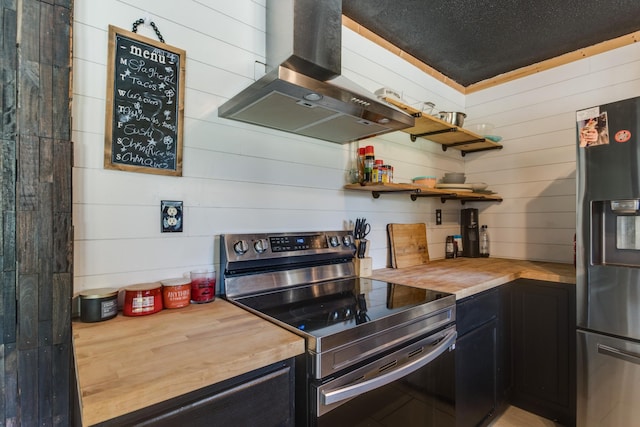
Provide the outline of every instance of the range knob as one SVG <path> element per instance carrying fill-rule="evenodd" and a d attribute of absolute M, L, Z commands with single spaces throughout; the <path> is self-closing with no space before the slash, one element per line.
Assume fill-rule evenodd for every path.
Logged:
<path fill-rule="evenodd" d="M 257 253 L 261 253 L 265 252 L 268 248 L 268 243 L 267 239 L 259 239 L 254 242 L 254 249 L 255 249 Z"/>
<path fill-rule="evenodd" d="M 347 235 L 344 235 L 342 240 L 344 246 L 351 247 L 354 243 L 353 236 L 349 234 L 345 234 Z"/>
<path fill-rule="evenodd" d="M 248 243 L 244 240 L 239 240 L 233 244 L 233 249 L 236 254 L 241 255 L 242 255 L 247 252 L 249 248 Z"/>
<path fill-rule="evenodd" d="M 340 242 L 339 237 L 334 235 L 329 237 L 329 242 L 332 247 L 336 247 L 340 245 Z"/>

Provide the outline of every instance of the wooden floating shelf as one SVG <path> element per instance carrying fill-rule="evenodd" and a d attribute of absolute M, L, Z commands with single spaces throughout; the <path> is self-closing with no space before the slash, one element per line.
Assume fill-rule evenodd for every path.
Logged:
<path fill-rule="evenodd" d="M 367 191 L 372 193 L 372 197 L 376 199 L 383 193 L 409 193 L 411 200 L 415 201 L 420 197 L 439 197 L 443 203 L 447 200 L 460 200 L 463 205 L 467 201 L 479 201 L 501 202 L 503 198 L 495 194 L 488 194 L 469 192 L 454 191 L 432 188 L 413 184 L 391 183 L 365 183 L 363 184 L 347 184 L 344 188 L 348 190 L 363 191 Z"/>
<path fill-rule="evenodd" d="M 409 134 L 412 141 L 414 141 L 419 137 L 441 144 L 443 152 L 450 148 L 460 150 L 463 157 L 467 153 L 485 151 L 489 150 L 502 149 L 502 145 L 458 126 L 454 126 L 449 123 L 432 116 L 423 116 L 421 111 L 406 105 L 390 97 L 384 97 L 385 101 L 405 111 L 409 114 L 415 117 L 415 126 L 410 128 L 404 129 L 402 131 Z"/>

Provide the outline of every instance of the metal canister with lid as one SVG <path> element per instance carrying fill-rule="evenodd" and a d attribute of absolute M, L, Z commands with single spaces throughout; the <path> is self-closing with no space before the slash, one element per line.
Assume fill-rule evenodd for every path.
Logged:
<path fill-rule="evenodd" d="M 85 290 L 79 293 L 80 305 L 80 320 L 83 322 L 99 322 L 113 318 L 117 315 L 118 309 L 118 289 L 112 288 L 98 288 Z"/>

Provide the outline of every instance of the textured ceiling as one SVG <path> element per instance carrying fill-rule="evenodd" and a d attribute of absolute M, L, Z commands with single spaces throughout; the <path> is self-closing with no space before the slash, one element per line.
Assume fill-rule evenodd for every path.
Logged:
<path fill-rule="evenodd" d="M 466 86 L 527 66 L 640 30 L 640 0 L 429 0 L 343 0 L 343 14 L 354 21 L 461 85 Z"/>

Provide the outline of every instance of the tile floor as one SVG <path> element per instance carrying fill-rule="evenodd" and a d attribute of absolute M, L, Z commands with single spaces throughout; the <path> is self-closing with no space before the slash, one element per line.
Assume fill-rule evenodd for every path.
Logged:
<path fill-rule="evenodd" d="M 562 427 L 561 425 L 549 420 L 523 410 L 513 406 L 509 406 L 502 415 L 490 424 L 489 427 Z"/>

